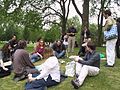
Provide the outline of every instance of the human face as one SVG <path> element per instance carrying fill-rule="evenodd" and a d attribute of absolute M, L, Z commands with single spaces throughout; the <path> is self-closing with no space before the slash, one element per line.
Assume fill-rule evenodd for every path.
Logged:
<path fill-rule="evenodd" d="M 41 40 L 39 41 L 40 45 L 43 45 L 44 44 L 43 40 Z"/>
<path fill-rule="evenodd" d="M 60 40 L 59 42 L 58 40 L 57 45 L 60 46 L 61 44 Z"/>
<path fill-rule="evenodd" d="M 16 40 L 16 36 L 13 36 L 13 40 Z"/>
<path fill-rule="evenodd" d="M 12 48 L 9 44 L 8 49 L 10 50 Z"/>
<path fill-rule="evenodd" d="M 108 15 L 104 13 L 103 12 L 103 16 L 105 17 L 106 20 L 108 17 Z"/>

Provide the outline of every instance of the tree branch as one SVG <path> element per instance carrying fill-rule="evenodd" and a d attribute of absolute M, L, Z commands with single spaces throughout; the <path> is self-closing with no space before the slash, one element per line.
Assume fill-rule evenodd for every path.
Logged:
<path fill-rule="evenodd" d="M 69 0 L 68 6 L 67 7 L 67 11 L 66 20 L 67 20 L 69 13 L 69 9 L 71 0 Z"/>
<path fill-rule="evenodd" d="M 54 9 L 50 7 L 45 7 L 46 9 L 50 8 L 49 9 L 53 10 L 56 14 L 57 15 L 61 17 L 62 17 L 62 14 Z"/>
<path fill-rule="evenodd" d="M 75 0 L 72 0 L 72 3 L 76 11 L 80 16 L 82 18 L 83 17 L 77 6 L 75 2 Z"/>

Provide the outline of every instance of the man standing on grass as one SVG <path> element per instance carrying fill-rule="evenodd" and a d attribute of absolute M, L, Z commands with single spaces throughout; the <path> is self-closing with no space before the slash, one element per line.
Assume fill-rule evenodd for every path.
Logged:
<path fill-rule="evenodd" d="M 118 37 L 116 44 L 116 54 L 117 58 L 120 58 L 120 18 L 118 18 L 117 21 L 117 25 Z"/>
<path fill-rule="evenodd" d="M 98 75 L 100 70 L 100 57 L 99 52 L 98 54 L 95 50 L 96 48 L 94 44 L 90 41 L 89 41 L 86 46 L 86 49 L 87 53 L 86 53 L 84 58 L 82 59 L 74 58 L 74 59 L 76 62 L 76 79 L 71 81 L 71 84 L 75 87 L 73 88 L 78 89 L 83 83 L 87 75 L 92 76 Z"/>
<path fill-rule="evenodd" d="M 68 29 L 67 33 L 68 37 L 68 50 L 69 54 L 71 51 L 73 53 L 74 52 L 75 40 L 75 36 L 77 32 L 75 27 L 73 25 Z"/>

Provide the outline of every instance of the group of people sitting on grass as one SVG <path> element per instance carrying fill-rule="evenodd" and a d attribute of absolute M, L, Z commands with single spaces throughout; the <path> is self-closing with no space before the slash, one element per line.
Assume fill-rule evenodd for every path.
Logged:
<path fill-rule="evenodd" d="M 35 52 L 34 52 L 31 54 L 30 54 L 24 49 L 28 46 L 27 45 L 26 41 L 22 40 L 19 41 L 16 46 L 17 46 L 14 51 L 10 44 L 11 43 L 6 43 L 2 48 L 0 54 L 0 76 L 3 77 L 11 74 L 12 69 L 14 73 L 14 77 L 13 79 L 14 81 L 18 81 L 28 78 L 28 80 L 26 84 L 25 85 L 25 90 L 45 90 L 46 87 L 48 87 L 59 84 L 61 80 L 60 67 L 59 61 L 58 59 L 64 56 L 65 56 L 66 49 L 62 42 L 62 41 L 59 40 L 55 42 L 52 46 L 53 47 L 46 48 L 42 39 L 38 39 L 36 44 L 35 47 Z M 100 57 L 98 53 L 97 54 L 95 50 L 95 46 L 91 41 L 86 44 L 86 51 L 87 51 L 85 56 L 82 60 L 78 58 L 74 57 L 73 60 L 76 61 L 76 79 L 71 81 L 71 82 L 74 87 L 75 88 L 79 88 L 77 87 L 81 86 L 87 75 L 89 75 L 93 76 L 98 74 L 100 69 Z M 32 63 L 35 62 L 39 59 L 42 59 L 40 58 L 44 58 L 46 59 L 44 63 L 38 66 L 36 66 Z M 38 48 L 39 44 L 42 50 L 39 50 Z M 47 54 L 43 54 L 46 52 L 47 52 Z M 11 54 L 11 50 L 12 48 L 12 52 Z M 6 63 L 9 62 L 8 64 Z M 5 75 L 2 75 L 3 74 Z"/>
<path fill-rule="evenodd" d="M 38 39 L 34 47 L 34 51 L 30 53 L 27 52 L 25 48 L 27 47 L 27 45 L 26 41 L 22 40 L 19 40 L 17 43 L 16 36 L 13 36 L 13 37 L 9 42 L 4 44 L 0 51 L 0 77 L 2 77 L 10 75 L 13 70 L 14 76 L 13 80 L 16 81 L 18 81 L 28 78 L 28 80 L 25 85 L 25 90 L 44 90 L 48 87 L 56 85 L 60 83 L 61 81 L 60 65 L 59 60 L 61 58 L 65 58 L 67 50 L 67 48 L 68 42 L 67 44 L 63 44 L 66 42 L 59 40 L 55 41 L 50 47 L 46 47 L 43 39 L 39 38 Z M 93 43 L 91 39 L 89 30 L 85 27 L 85 30 L 82 32 L 83 40 L 81 48 L 78 54 L 78 56 L 74 56 L 73 55 L 72 60 L 74 60 L 76 65 L 75 70 L 75 79 L 71 81 L 71 84 L 75 87 L 73 88 L 78 89 L 83 83 L 85 79 L 88 75 L 91 76 L 95 76 L 99 74 L 100 70 L 100 54 L 96 52 L 96 47 L 94 43 Z M 111 55 L 108 49 L 112 49 L 110 47 L 112 44 L 112 42 L 108 41 L 107 42 L 111 43 L 110 46 L 107 43 L 106 50 L 108 53 L 106 53 L 107 58 L 107 63 L 105 66 L 108 67 L 113 67 L 115 63 L 115 54 Z M 42 59 L 45 59 L 45 62 L 43 64 L 36 66 L 33 63 L 37 61 Z M 109 24 L 108 22 L 111 21 L 109 14 L 111 12 L 107 11 L 105 13 L 104 11 L 104 16 L 108 18 L 108 20 L 107 24 Z M 112 61 L 112 65 L 108 65 L 111 63 Z M 83 56 L 82 58 L 79 56 Z M 75 35 L 71 36 L 74 37 Z M 109 57 L 110 54 L 111 56 Z M 110 60 L 108 60 L 109 59 L 110 57 Z M 114 55 L 114 59 L 113 57 Z"/>

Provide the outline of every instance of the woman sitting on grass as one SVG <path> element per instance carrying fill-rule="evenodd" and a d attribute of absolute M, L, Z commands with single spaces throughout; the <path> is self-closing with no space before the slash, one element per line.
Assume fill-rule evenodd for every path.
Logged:
<path fill-rule="evenodd" d="M 36 52 L 32 53 L 30 57 L 32 62 L 35 62 L 43 58 L 43 55 L 45 50 L 45 46 L 44 41 L 40 38 L 39 38 L 36 43 L 35 48 L 34 46 L 35 51 Z"/>
<path fill-rule="evenodd" d="M 25 90 L 44 90 L 44 88 L 56 85 L 60 82 L 60 68 L 58 60 L 56 57 L 56 56 L 53 55 L 53 51 L 50 47 L 50 49 L 47 49 L 47 51 L 49 54 L 49 58 L 41 65 L 40 66 L 41 69 L 39 69 L 40 73 L 41 74 L 35 74 L 37 75 L 33 74 L 29 74 L 28 77 L 28 82 L 26 83 Z"/>
<path fill-rule="evenodd" d="M 9 43 L 5 43 L 0 51 L 0 77 L 3 77 L 11 74 L 11 63 L 12 65 L 11 59 L 10 50 L 11 48 Z"/>
<path fill-rule="evenodd" d="M 25 49 L 25 48 L 27 45 L 25 41 L 24 40 L 20 40 L 18 43 L 18 47 L 13 56 L 13 68 L 15 75 L 14 80 L 17 81 L 21 80 L 25 78 L 26 78 L 26 76 L 30 73 L 38 73 L 38 70 L 33 68 L 35 68 L 35 67 L 31 61 L 30 62 L 29 54 Z"/>

